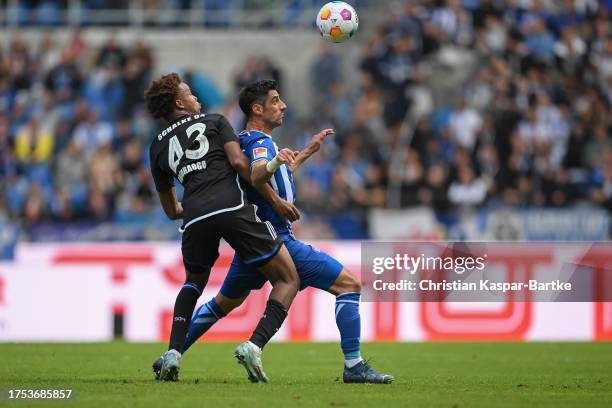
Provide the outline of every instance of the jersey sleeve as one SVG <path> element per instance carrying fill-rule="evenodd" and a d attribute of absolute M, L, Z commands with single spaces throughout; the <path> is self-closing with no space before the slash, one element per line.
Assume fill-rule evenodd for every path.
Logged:
<path fill-rule="evenodd" d="M 246 155 L 247 155 L 251 164 L 262 160 L 271 161 L 276 155 L 275 147 L 271 139 L 267 137 L 263 137 L 250 141 L 244 150 Z"/>
<path fill-rule="evenodd" d="M 224 144 L 228 142 L 233 141 L 240 142 L 233 128 L 229 122 L 224 116 L 220 115 L 218 121 L 217 125 L 219 134 L 220 135 L 221 143 Z"/>
<path fill-rule="evenodd" d="M 152 152 L 150 152 L 151 157 L 150 158 L 151 173 L 153 177 L 155 186 L 158 192 L 166 192 L 170 190 L 174 185 L 174 181 L 173 176 L 162 170 L 159 166 L 157 162 L 157 157 L 152 157 Z"/>

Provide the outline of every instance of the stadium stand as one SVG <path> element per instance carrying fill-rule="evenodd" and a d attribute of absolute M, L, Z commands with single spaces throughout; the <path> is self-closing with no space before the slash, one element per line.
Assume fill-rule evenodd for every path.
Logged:
<path fill-rule="evenodd" d="M 315 92 L 304 117 L 290 116 L 291 144 L 298 149 L 320 128 L 333 126 L 338 133 L 299 174 L 299 205 L 308 220 L 303 232 L 319 237 L 360 238 L 371 236 L 367 222 L 374 209 L 432 207 L 439 222 L 450 228 L 468 214 L 482 209 L 515 208 L 598 208 L 612 212 L 612 60 L 611 1 L 447 0 L 398 2 L 386 22 L 365 32 L 357 63 L 358 75 L 344 76 L 340 51 L 326 47 L 309 64 L 310 86 Z M 36 240 L 42 227 L 60 229 L 70 225 L 93 225 L 109 221 L 125 228 L 119 234 L 126 239 L 155 238 L 155 234 L 132 234 L 129 227 L 164 223 L 149 173 L 146 149 L 156 127 L 143 108 L 141 95 L 149 80 L 160 71 L 152 44 L 142 42 L 123 44 L 111 33 L 104 45 L 91 47 L 77 26 L 69 42 L 58 43 L 51 32 L 34 47 L 24 41 L 17 30 L 0 50 L 0 219 L 22 225 L 25 239 Z M 283 81 L 285 72 L 265 56 L 256 55 L 235 70 L 232 92 L 224 92 L 203 72 L 189 72 L 187 76 L 206 106 L 219 108 L 240 127 L 234 96 L 244 82 L 263 77 L 277 77 L 284 88 L 292 86 Z M 43 1 L 9 1 L 3 22 L 14 27 L 47 27 L 65 24 L 63 12 L 77 4 L 83 14 L 109 4 L 91 0 L 79 2 Z M 209 27 L 235 27 L 232 2 L 206 1 L 197 4 L 213 12 L 214 19 L 197 23 Z M 267 23 L 291 26 L 315 3 L 286 1 L 285 20 Z M 164 9 L 187 12 L 196 4 L 188 1 L 148 1 L 146 10 Z M 170 18 L 143 24 L 178 25 Z M 260 1 L 241 5 L 265 11 Z M 84 27 L 95 23 L 80 20 Z"/>

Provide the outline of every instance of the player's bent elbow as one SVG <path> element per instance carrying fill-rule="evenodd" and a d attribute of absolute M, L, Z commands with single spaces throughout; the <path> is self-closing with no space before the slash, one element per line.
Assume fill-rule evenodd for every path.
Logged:
<path fill-rule="evenodd" d="M 174 207 L 170 207 L 168 208 L 164 207 L 164 211 L 167 216 L 170 220 L 178 220 L 182 218 L 182 210 L 178 208 Z"/>
<path fill-rule="evenodd" d="M 176 209 L 177 208 L 172 207 L 169 205 L 165 203 L 162 203 L 162 207 L 167 217 L 171 220 L 176 220 L 178 215 Z"/>
<path fill-rule="evenodd" d="M 175 213 L 166 211 L 166 213 L 167 217 L 171 220 L 175 220 L 178 219 L 178 215 Z"/>

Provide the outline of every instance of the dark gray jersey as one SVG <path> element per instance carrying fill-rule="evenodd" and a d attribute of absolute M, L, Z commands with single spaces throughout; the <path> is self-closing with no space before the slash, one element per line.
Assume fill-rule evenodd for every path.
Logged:
<path fill-rule="evenodd" d="M 219 114 L 198 114 L 190 116 L 184 116 L 176 120 L 155 137 L 150 147 L 150 164 L 157 191 L 162 192 L 170 190 L 174 184 L 174 177 L 184 186 L 184 195 L 182 201 L 184 216 L 184 229 L 192 223 L 216 214 L 241 208 L 246 201 L 236 172 L 230 164 L 224 149 L 224 144 L 238 139 L 233 129 L 225 117 Z"/>

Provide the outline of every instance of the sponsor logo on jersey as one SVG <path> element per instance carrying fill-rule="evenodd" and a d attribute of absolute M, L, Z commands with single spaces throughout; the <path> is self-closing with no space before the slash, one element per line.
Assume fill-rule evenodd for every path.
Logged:
<path fill-rule="evenodd" d="M 253 159 L 266 158 L 267 158 L 267 148 L 263 147 L 257 147 L 252 150 L 253 155 Z"/>

